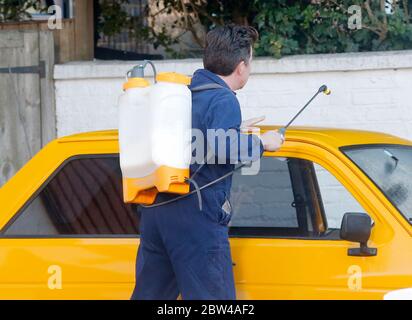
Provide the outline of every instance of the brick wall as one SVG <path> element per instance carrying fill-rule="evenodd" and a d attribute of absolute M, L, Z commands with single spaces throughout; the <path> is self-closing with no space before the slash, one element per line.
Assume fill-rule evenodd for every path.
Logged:
<path fill-rule="evenodd" d="M 294 114 L 322 84 L 327 84 L 332 90 L 331 96 L 320 96 L 295 123 L 299 125 L 306 125 L 374 130 L 391 133 L 406 138 L 412 139 L 412 115 L 410 103 L 412 99 L 412 51 L 396 51 L 392 52 L 295 56 L 281 59 L 259 58 L 253 62 L 251 77 L 245 88 L 238 92 L 244 118 L 266 114 L 265 124 L 285 124 Z M 132 67 L 134 63 L 109 61 L 111 62 L 78 62 L 56 65 L 54 74 L 56 90 L 57 134 L 61 136 L 79 132 L 117 127 L 117 101 L 125 73 Z M 202 66 L 201 60 L 193 59 L 185 60 L 168 60 L 155 62 L 159 71 L 175 71 L 191 75 L 193 71 Z"/>

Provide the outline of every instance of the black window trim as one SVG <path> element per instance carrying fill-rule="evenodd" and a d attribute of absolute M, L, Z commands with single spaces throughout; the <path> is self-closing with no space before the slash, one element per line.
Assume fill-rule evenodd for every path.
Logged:
<path fill-rule="evenodd" d="M 403 148 L 412 149 L 411 145 L 396 144 L 392 144 L 386 143 L 387 144 L 380 143 L 372 144 L 364 144 L 344 146 L 340 147 L 339 149 L 345 157 L 359 169 L 373 184 L 381 193 L 392 205 L 403 218 L 408 222 L 411 227 L 412 225 L 412 220 L 409 220 L 409 217 L 406 217 L 403 213 L 395 204 L 392 200 L 388 198 L 384 192 L 368 174 L 353 160 L 345 153 L 345 151 L 356 150 L 368 149 L 377 148 Z"/>
<path fill-rule="evenodd" d="M 115 158 L 119 158 L 119 153 L 103 153 L 101 154 L 80 154 L 69 157 L 64 160 L 31 196 L 23 205 L 3 227 L 0 231 L 0 239 L 48 239 L 62 239 L 66 238 L 85 239 L 95 238 L 98 239 L 108 239 L 112 238 L 127 239 L 136 239 L 141 238 L 139 234 L 134 235 L 118 234 L 95 234 L 55 235 L 6 235 L 5 233 L 10 226 L 22 215 L 26 208 L 30 206 L 32 203 L 47 186 L 54 177 L 61 172 L 64 167 L 71 161 L 82 159 L 94 159 Z"/>

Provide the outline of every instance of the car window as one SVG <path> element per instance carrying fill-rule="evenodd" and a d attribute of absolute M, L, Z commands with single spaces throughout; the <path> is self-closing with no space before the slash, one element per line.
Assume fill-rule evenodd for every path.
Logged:
<path fill-rule="evenodd" d="M 255 175 L 243 175 L 239 173 L 234 174 L 230 199 L 233 213 L 230 225 L 230 232 L 232 236 L 240 235 L 255 236 L 307 236 L 313 233 L 312 211 L 311 200 L 307 196 L 304 184 L 307 166 L 311 166 L 311 162 L 300 159 L 268 157 L 261 158 L 259 174 Z"/>
<path fill-rule="evenodd" d="M 9 236 L 30 235 L 37 236 L 76 235 L 100 236 L 105 235 L 129 235 L 136 236 L 138 232 L 138 214 L 134 206 L 123 203 L 122 195 L 121 174 L 118 156 L 112 156 L 108 157 L 90 156 L 85 158 L 72 159 L 65 163 L 41 190 L 5 228 L 2 233 Z"/>
<path fill-rule="evenodd" d="M 314 163 L 314 166 L 321 195 L 322 202 L 327 223 L 328 229 L 340 229 L 343 216 L 346 212 L 366 212 L 356 199 L 352 195 L 331 173 L 319 165 Z"/>
<path fill-rule="evenodd" d="M 320 238 L 334 231 L 339 230 L 344 212 L 365 212 L 361 206 L 339 181 L 329 172 L 320 166 L 304 159 L 288 158 L 264 157 L 261 161 L 261 167 L 258 175 L 242 175 L 238 173 L 234 174 L 230 201 L 233 209 L 232 219 L 230 225 L 230 236 L 248 236 L 291 237 Z M 335 232 L 335 236 L 339 239 L 339 233 Z"/>
<path fill-rule="evenodd" d="M 412 225 L 412 195 L 410 191 L 412 187 L 412 147 L 400 145 L 362 145 L 360 146 L 351 146 L 342 148 L 343 152 L 369 177 L 388 199 L 408 221 Z"/>

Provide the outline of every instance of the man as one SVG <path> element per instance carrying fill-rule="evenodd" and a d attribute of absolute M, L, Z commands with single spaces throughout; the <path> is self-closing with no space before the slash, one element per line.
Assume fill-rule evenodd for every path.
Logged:
<path fill-rule="evenodd" d="M 230 248 L 228 238 L 228 226 L 231 216 L 231 208 L 229 200 L 232 178 L 228 177 L 200 191 L 202 200 L 200 208 L 196 194 L 160 206 L 142 209 L 140 225 L 140 244 L 136 266 L 136 286 L 131 299 L 176 299 L 180 293 L 183 299 L 236 299 Z M 271 151 L 277 150 L 283 142 L 281 135 L 273 130 L 258 136 L 248 134 L 246 147 L 241 143 L 242 127 L 252 126 L 256 121 L 241 122 L 241 112 L 239 103 L 234 92 L 245 85 L 249 77 L 252 58 L 252 46 L 258 36 L 257 32 L 253 27 L 237 26 L 226 26 L 210 31 L 207 35 L 203 62 L 205 69 L 198 70 L 194 73 L 190 87 L 192 91 L 192 128 L 201 131 L 206 139 L 209 131 L 220 130 L 235 132 L 235 139 L 226 145 L 226 153 L 218 154 L 219 147 L 212 148 L 212 157 L 219 158 L 215 163 L 197 164 L 191 165 L 191 175 L 200 187 L 234 170 L 233 157 L 240 161 L 254 154 L 254 161 L 260 157 L 264 149 Z M 174 195 L 159 194 L 157 202 L 173 199 Z M 221 141 L 212 141 L 208 140 L 208 144 L 217 146 Z M 222 163 L 222 158 L 226 158 L 226 163 Z"/>

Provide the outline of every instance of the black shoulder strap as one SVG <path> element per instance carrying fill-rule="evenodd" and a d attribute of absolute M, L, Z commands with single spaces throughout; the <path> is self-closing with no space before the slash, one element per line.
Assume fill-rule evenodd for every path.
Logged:
<path fill-rule="evenodd" d="M 216 83 L 209 83 L 202 85 L 192 88 L 189 89 L 193 92 L 205 91 L 203 90 L 217 89 L 224 88 L 223 86 Z"/>

